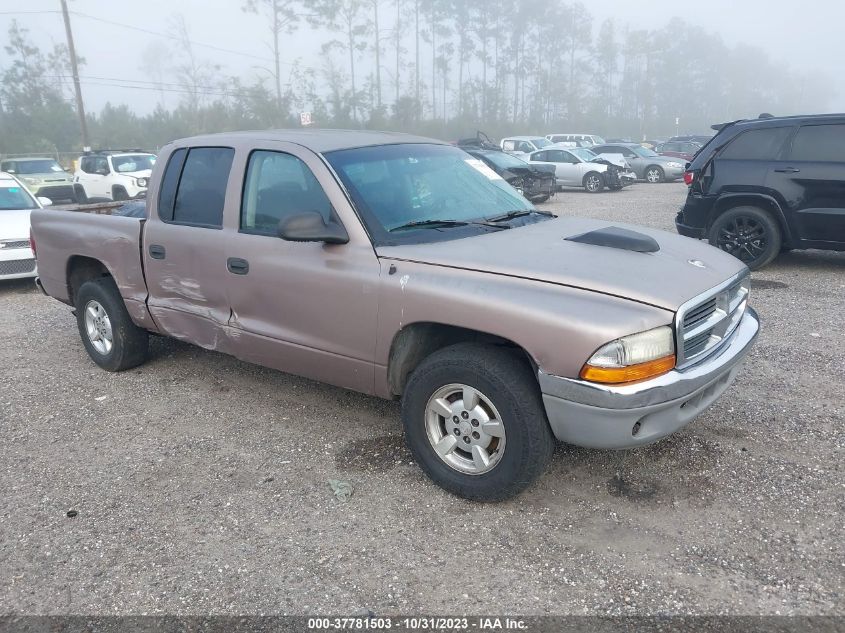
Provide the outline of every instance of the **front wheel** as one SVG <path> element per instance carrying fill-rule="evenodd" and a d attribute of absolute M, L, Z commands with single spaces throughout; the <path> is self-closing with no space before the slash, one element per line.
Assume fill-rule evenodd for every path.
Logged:
<path fill-rule="evenodd" d="M 514 496 L 530 485 L 546 468 L 554 449 L 554 439 L 546 418 L 537 382 L 528 365 L 513 351 L 497 347 L 474 344 L 459 344 L 441 350 L 426 358 L 412 374 L 406 386 L 402 401 L 402 416 L 407 444 L 417 462 L 434 482 L 451 493 L 477 501 L 500 501 Z"/>
<path fill-rule="evenodd" d="M 148 348 L 148 333 L 134 324 L 129 315 L 115 283 L 110 277 L 84 282 L 77 292 L 75 304 L 78 327 L 83 344 L 92 360 L 103 369 L 114 372 L 131 368 L 141 364 L 146 360 Z"/>
<path fill-rule="evenodd" d="M 124 187 L 120 186 L 115 186 L 112 191 L 112 197 L 113 201 L 125 201 L 129 199 L 128 193 Z"/>
<path fill-rule="evenodd" d="M 709 243 L 738 258 L 754 271 L 772 262 L 781 250 L 782 237 L 779 226 L 769 213 L 757 207 L 745 206 L 731 209 L 723 213 L 713 222 L 708 235 Z"/>
<path fill-rule="evenodd" d="M 585 190 L 590 193 L 598 193 L 602 191 L 604 187 L 604 182 L 600 174 L 595 172 L 587 173 L 584 178 L 583 183 Z"/>
<path fill-rule="evenodd" d="M 645 175 L 645 180 L 650 183 L 654 184 L 663 182 L 664 178 L 664 174 L 663 170 L 659 167 L 655 166 L 651 166 L 646 169 Z"/>

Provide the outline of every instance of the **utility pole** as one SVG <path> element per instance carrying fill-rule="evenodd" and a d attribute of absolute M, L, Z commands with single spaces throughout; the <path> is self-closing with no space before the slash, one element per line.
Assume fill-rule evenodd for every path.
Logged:
<path fill-rule="evenodd" d="M 76 99 L 77 111 L 79 118 L 83 148 L 84 152 L 90 150 L 87 126 L 79 77 L 77 61 L 70 21 L 66 0 L 61 0 L 62 13 L 66 32 L 67 42 L 70 58 Z"/>

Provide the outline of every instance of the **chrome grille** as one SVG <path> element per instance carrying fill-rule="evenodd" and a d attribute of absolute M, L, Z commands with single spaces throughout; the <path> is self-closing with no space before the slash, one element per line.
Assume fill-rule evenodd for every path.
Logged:
<path fill-rule="evenodd" d="M 682 368 L 699 361 L 717 349 L 722 341 L 732 334 L 739 322 L 746 308 L 750 285 L 750 278 L 747 274 L 734 278 L 687 302 L 680 308 L 676 317 L 676 331 L 677 367 Z"/>
<path fill-rule="evenodd" d="M 0 248 L 7 249 L 30 248 L 30 241 L 27 239 L 21 239 L 19 240 L 0 240 Z"/>
<path fill-rule="evenodd" d="M 35 270 L 36 264 L 35 259 L 26 259 L 24 260 L 14 260 L 0 261 L 0 276 L 21 274 L 33 272 Z"/>

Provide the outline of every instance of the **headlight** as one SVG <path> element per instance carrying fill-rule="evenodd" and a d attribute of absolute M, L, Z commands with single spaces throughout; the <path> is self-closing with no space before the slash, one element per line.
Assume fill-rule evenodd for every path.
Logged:
<path fill-rule="evenodd" d="M 148 179 L 146 178 L 137 178 L 137 183 L 139 187 L 147 187 L 148 183 Z"/>
<path fill-rule="evenodd" d="M 617 339 L 604 345 L 596 351 L 581 369 L 580 375 L 582 379 L 600 383 L 615 384 L 639 381 L 665 373 L 674 368 L 676 362 L 673 330 L 670 326 L 662 326 L 657 328 Z"/>

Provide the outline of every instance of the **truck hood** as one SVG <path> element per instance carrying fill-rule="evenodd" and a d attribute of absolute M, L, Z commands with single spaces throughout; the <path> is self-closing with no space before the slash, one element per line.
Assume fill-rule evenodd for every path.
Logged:
<path fill-rule="evenodd" d="M 687 301 L 746 269 L 741 261 L 703 242 L 662 231 L 626 224 L 592 219 L 566 217 L 465 238 L 425 244 L 378 246 L 375 251 L 380 258 L 409 261 L 540 281 L 603 293 L 674 311 Z M 660 248 L 655 252 L 641 252 L 570 241 L 566 239 L 609 227 L 619 227 L 655 238 Z"/>
<path fill-rule="evenodd" d="M 148 169 L 147 170 L 143 170 L 127 172 L 115 172 L 121 176 L 130 176 L 136 178 L 148 178 L 151 176 L 152 170 Z"/>
<path fill-rule="evenodd" d="M 28 239 L 30 231 L 30 218 L 31 210 L 15 210 L 11 211 L 0 211 L 0 240 L 27 238 Z"/>

